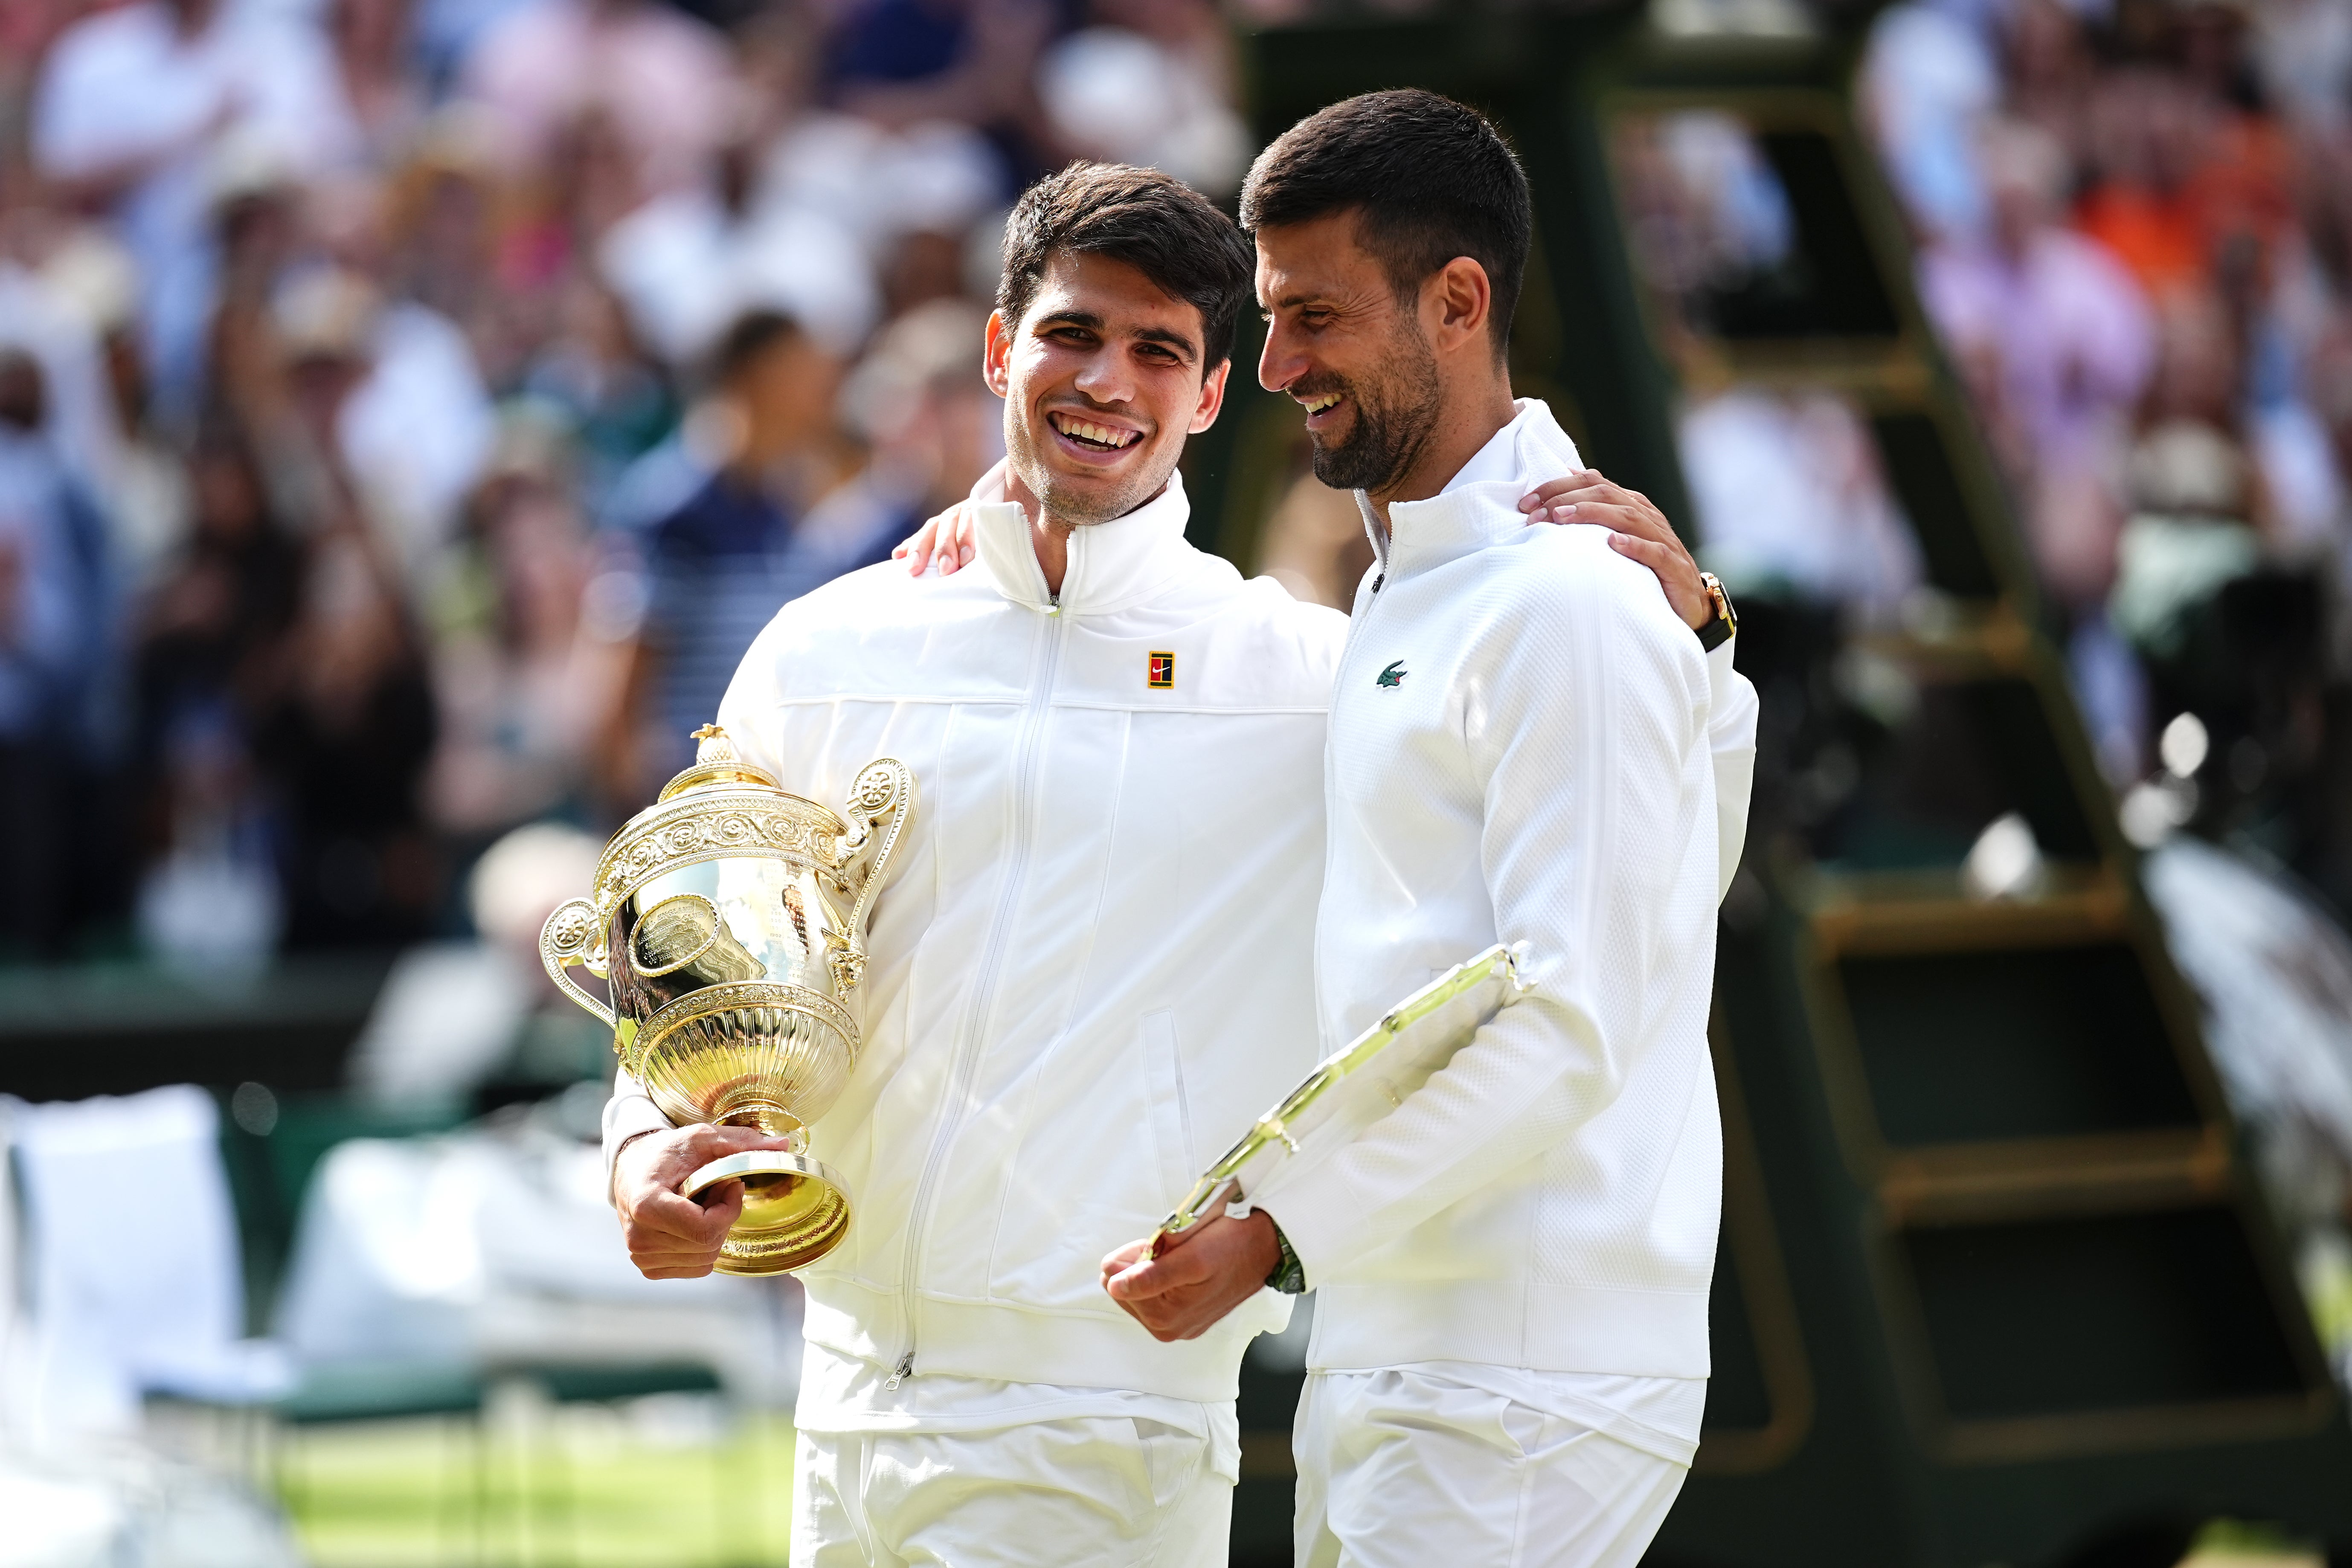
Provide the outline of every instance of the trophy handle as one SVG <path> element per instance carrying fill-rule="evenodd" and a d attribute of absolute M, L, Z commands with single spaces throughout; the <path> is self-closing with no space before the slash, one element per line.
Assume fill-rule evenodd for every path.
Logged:
<path fill-rule="evenodd" d="M 898 759 L 885 757 L 870 763 L 857 774 L 845 812 L 853 830 L 840 841 L 834 871 L 844 876 L 856 860 L 871 851 L 847 921 L 845 935 L 836 935 L 830 962 L 836 984 L 845 994 L 861 981 L 866 956 L 866 924 L 874 898 L 887 877 L 893 855 L 916 809 L 916 784 L 910 769 Z"/>
<path fill-rule="evenodd" d="M 572 899 L 555 908 L 541 929 L 540 946 L 543 965 L 557 985 L 579 1005 L 610 1026 L 618 1026 L 613 1010 L 573 982 L 567 971 L 575 964 L 601 973 L 604 956 L 599 944 L 602 924 L 596 906 L 585 900 Z"/>

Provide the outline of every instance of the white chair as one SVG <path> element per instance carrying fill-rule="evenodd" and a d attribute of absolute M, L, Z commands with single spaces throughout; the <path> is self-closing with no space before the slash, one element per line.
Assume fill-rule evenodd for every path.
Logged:
<path fill-rule="evenodd" d="M 166 1394 L 208 1405 L 251 1405 L 276 1398 L 291 1384 L 286 1359 L 274 1344 L 247 1338 L 236 1226 L 219 1147 L 217 1112 L 211 1096 L 191 1086 L 175 1086 L 126 1097 L 7 1107 L 25 1229 L 26 1314 L 9 1413 L 37 1439 L 133 1429 L 145 1394 Z"/>

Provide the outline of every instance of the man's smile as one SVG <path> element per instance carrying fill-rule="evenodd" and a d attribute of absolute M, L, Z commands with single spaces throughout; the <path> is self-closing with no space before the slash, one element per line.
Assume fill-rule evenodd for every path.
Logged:
<path fill-rule="evenodd" d="M 1140 441 L 1142 431 L 1095 416 L 1083 416 L 1064 410 L 1048 411 L 1046 417 L 1065 449 L 1081 457 L 1097 459 L 1115 456 Z"/>
<path fill-rule="evenodd" d="M 1328 416 L 1343 400 L 1344 395 L 1337 390 L 1308 395 L 1292 394 L 1306 412 L 1307 426 L 1310 430 L 1319 428 L 1328 423 Z"/>

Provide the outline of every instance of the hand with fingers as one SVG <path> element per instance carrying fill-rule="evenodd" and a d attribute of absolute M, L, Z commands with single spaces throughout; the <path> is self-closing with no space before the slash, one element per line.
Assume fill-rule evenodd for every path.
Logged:
<path fill-rule="evenodd" d="M 1520 500 L 1518 506 L 1531 523 L 1590 523 L 1610 529 L 1612 547 L 1654 571 L 1677 616 L 1695 630 L 1704 626 L 1717 611 L 1701 579 L 1697 565 L 1662 512 L 1646 496 L 1612 483 L 1597 471 L 1587 469 L 1543 483 Z"/>
<path fill-rule="evenodd" d="M 694 1171 L 726 1155 L 754 1150 L 791 1148 L 791 1143 L 752 1128 L 698 1124 L 636 1137 L 622 1148 L 614 1163 L 613 1191 L 631 1260 L 646 1278 L 656 1279 L 699 1278 L 711 1272 L 726 1236 L 740 1215 L 745 1192 L 741 1181 L 723 1182 L 689 1200 L 678 1191 Z"/>
<path fill-rule="evenodd" d="M 1161 1342 L 1197 1338 L 1263 1288 L 1282 1259 L 1274 1223 L 1263 1210 L 1238 1220 L 1219 1214 L 1171 1237 L 1132 1241 L 1106 1257 L 1100 1268 L 1103 1289 Z"/>
<path fill-rule="evenodd" d="M 973 502 L 961 501 L 926 521 L 914 534 L 893 549 L 891 558 L 908 560 L 911 575 L 919 576 L 935 565 L 941 576 L 951 574 L 971 563 L 976 553 Z"/>

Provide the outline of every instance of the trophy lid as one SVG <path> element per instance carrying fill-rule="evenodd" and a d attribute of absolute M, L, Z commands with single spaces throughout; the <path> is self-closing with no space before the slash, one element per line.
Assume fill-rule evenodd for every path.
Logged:
<path fill-rule="evenodd" d="M 656 802 L 667 802 L 689 791 L 730 784 L 746 784 L 781 790 L 779 782 L 763 770 L 740 760 L 723 729 L 713 721 L 694 731 L 691 737 L 698 742 L 696 762 L 677 774 L 662 788 Z"/>
<path fill-rule="evenodd" d="M 599 860 L 593 901 L 605 919 L 646 882 L 677 868 L 702 861 L 748 856 L 801 861 L 829 868 L 835 858 L 837 843 L 850 830 L 835 810 L 786 790 L 766 771 L 740 759 L 722 730 L 713 723 L 695 732 L 698 746 L 697 762 L 670 779 L 655 802 L 635 815 L 610 840 Z"/>

